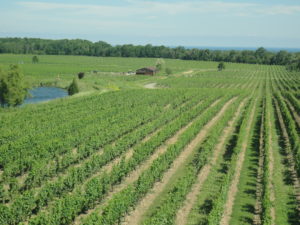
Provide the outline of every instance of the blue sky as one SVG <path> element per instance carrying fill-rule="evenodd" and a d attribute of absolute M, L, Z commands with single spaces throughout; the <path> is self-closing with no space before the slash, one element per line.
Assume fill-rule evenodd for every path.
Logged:
<path fill-rule="evenodd" d="M 74 0 L 0 0 L 0 37 L 35 37 L 56 39 L 67 38 L 80 38 L 95 41 L 102 40 L 114 44 L 123 44 L 127 43 L 138 44 L 147 44 L 175 46 L 179 45 L 188 46 L 206 46 L 275 47 L 300 48 L 300 0 L 294 0 L 189 0 L 88 0 L 82 1 Z"/>

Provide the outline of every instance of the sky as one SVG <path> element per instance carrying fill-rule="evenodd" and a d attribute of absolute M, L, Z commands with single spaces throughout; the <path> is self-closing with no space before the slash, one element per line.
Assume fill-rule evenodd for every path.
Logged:
<path fill-rule="evenodd" d="M 196 46 L 253 47 L 300 48 L 300 0 L 294 0 L 171 0 L 61 0 L 0 0 L 0 37 L 33 37 L 55 39 L 84 39 L 94 41 L 102 40 L 112 44 L 147 44 L 173 46 Z"/>

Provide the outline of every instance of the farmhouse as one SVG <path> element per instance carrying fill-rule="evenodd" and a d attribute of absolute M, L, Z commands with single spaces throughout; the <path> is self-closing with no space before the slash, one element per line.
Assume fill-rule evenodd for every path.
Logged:
<path fill-rule="evenodd" d="M 139 69 L 136 71 L 137 76 L 138 75 L 151 75 L 153 76 L 157 71 L 155 67 L 147 67 Z"/>

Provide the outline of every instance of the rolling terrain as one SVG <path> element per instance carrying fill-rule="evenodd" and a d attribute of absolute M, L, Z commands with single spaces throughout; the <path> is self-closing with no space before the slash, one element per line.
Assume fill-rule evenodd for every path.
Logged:
<path fill-rule="evenodd" d="M 170 75 L 161 72 L 154 76 L 123 75 L 128 71 L 155 64 L 158 59 L 128 58 L 110 58 L 75 56 L 40 56 L 40 64 L 31 64 L 31 55 L 4 55 L 0 56 L 0 65 L 6 66 L 12 63 L 18 63 L 30 85 L 37 86 L 41 83 L 65 88 L 79 71 L 87 73 L 79 83 L 82 92 L 77 95 L 39 104 L 33 104 L 18 108 L 0 109 L 0 224 L 85 224 L 158 224 L 194 224 L 228 225 L 253 224 L 300 224 L 300 74 L 296 72 L 287 72 L 283 66 L 254 65 L 226 63 L 226 70 L 217 71 L 218 62 L 210 62 L 174 60 L 164 60 L 164 64 L 174 72 Z"/>

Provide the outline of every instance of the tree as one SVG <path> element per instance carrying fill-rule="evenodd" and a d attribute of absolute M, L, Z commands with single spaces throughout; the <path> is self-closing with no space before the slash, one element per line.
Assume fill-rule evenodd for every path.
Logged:
<path fill-rule="evenodd" d="M 27 94 L 27 88 L 24 82 L 24 78 L 22 72 L 21 74 L 17 65 L 11 65 L 9 70 L 8 71 L 4 71 L 0 70 L 0 104 L 3 106 L 16 106 L 22 104 Z"/>
<path fill-rule="evenodd" d="M 78 75 L 78 79 L 82 79 L 85 75 L 85 73 L 83 72 L 79 72 Z"/>
<path fill-rule="evenodd" d="M 170 68 L 166 68 L 165 71 L 167 75 L 168 75 L 172 74 L 172 70 Z"/>
<path fill-rule="evenodd" d="M 255 54 L 255 57 L 262 60 L 262 59 L 266 57 L 267 51 L 265 48 L 261 47 L 257 49 L 254 54 Z"/>
<path fill-rule="evenodd" d="M 79 92 L 79 88 L 78 85 L 77 80 L 75 77 L 72 82 L 68 88 L 68 93 L 69 95 L 73 95 Z"/>
<path fill-rule="evenodd" d="M 218 66 L 218 70 L 221 71 L 224 69 L 225 69 L 225 65 L 224 62 L 220 62 Z"/>
<path fill-rule="evenodd" d="M 36 55 L 32 57 L 32 62 L 33 64 L 37 64 L 39 61 L 39 59 Z"/>

